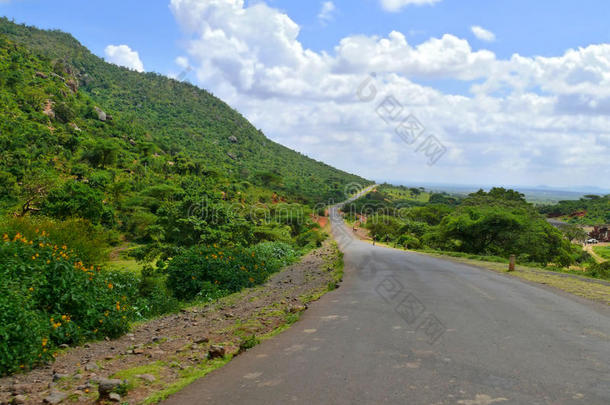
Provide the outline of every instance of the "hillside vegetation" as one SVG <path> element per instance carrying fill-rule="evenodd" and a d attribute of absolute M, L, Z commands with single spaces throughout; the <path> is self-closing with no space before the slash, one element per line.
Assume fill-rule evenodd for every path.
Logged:
<path fill-rule="evenodd" d="M 267 139 L 241 115 L 205 90 L 152 73 L 143 74 L 103 62 L 66 33 L 40 30 L 0 19 L 0 298 L 0 375 L 29 368 L 49 360 L 57 346 L 124 334 L 130 322 L 175 310 L 188 300 L 207 301 L 262 282 L 271 274 L 320 243 L 326 237 L 311 217 L 315 204 L 344 199 L 346 186 L 355 182 L 364 186 L 371 182 L 311 159 Z M 142 272 L 107 271 L 109 252 L 116 256 L 122 252 L 143 264 Z"/>
<path fill-rule="evenodd" d="M 561 217 L 572 223 L 584 225 L 601 225 L 610 223 L 610 195 L 603 196 L 593 195 L 587 195 L 578 200 L 573 200 L 561 201 L 557 204 L 553 205 L 547 205 L 540 207 L 540 212 L 550 217 Z"/>

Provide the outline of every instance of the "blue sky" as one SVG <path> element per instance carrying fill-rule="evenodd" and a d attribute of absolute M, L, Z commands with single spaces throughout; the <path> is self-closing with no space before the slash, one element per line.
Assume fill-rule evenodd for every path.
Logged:
<path fill-rule="evenodd" d="M 139 70 L 154 71 L 171 76 L 190 66 L 188 80 L 212 91 L 240 111 L 272 139 L 338 167 L 377 179 L 398 182 L 436 182 L 466 184 L 507 184 L 569 186 L 595 185 L 610 188 L 610 76 L 610 1 L 576 1 L 374 0 L 295 1 L 291 0 L 172 0 L 87 2 L 80 0 L 0 0 L 0 14 L 19 22 L 69 32 L 101 58 Z M 389 95 L 395 96 L 406 113 L 415 115 L 428 137 L 433 134 L 447 152 L 432 165 L 420 142 L 410 144 L 395 131 L 398 124 L 380 116 L 380 107 Z M 379 96 L 369 104 L 358 99 L 355 92 L 370 72 L 379 72 L 373 83 Z"/>
<path fill-rule="evenodd" d="M 415 43 L 423 41 L 430 37 L 451 33 L 470 40 L 474 49 L 484 48 L 493 50 L 499 57 L 508 58 L 515 52 L 525 56 L 551 56 L 563 53 L 567 49 L 593 44 L 610 42 L 610 25 L 604 16 L 610 16 L 610 2 L 586 0 L 581 1 L 565 0 L 521 0 L 499 1 L 475 0 L 446 0 L 431 6 L 411 6 L 398 13 L 386 13 L 376 0 L 335 0 L 337 11 L 331 24 L 321 25 L 317 17 L 320 10 L 320 1 L 270 0 L 268 4 L 286 12 L 301 26 L 300 40 L 305 47 L 318 51 L 331 51 L 341 38 L 353 34 L 386 35 L 393 29 L 407 34 L 409 40 Z M 0 0 L 0 14 L 16 21 L 44 28 L 58 28 L 72 34 L 96 54 L 103 57 L 107 44 L 125 43 L 138 50 L 147 70 L 168 73 L 174 70 L 174 59 L 181 54 L 179 47 L 181 39 L 180 29 L 169 9 L 167 0 L 151 0 L 144 2 L 132 0 L 107 0 L 102 4 L 78 0 L 12 0 L 7 3 Z M 469 28 L 474 25 L 480 25 L 494 32 L 498 39 L 491 45 L 477 41 Z M 257 3 L 251 0 L 245 4 Z"/>

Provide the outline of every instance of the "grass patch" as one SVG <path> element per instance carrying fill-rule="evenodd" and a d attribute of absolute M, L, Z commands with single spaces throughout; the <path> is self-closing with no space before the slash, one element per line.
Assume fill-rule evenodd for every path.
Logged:
<path fill-rule="evenodd" d="M 155 393 L 146 399 L 142 404 L 154 404 L 166 399 L 171 395 L 180 391 L 197 380 L 228 363 L 233 357 L 229 355 L 224 358 L 208 361 L 197 366 L 187 368 L 181 372 L 181 377 L 175 382 L 166 388 L 160 391 Z"/>
<path fill-rule="evenodd" d="M 601 257 L 607 260 L 610 260 L 610 246 L 594 246 L 593 249 L 594 252 Z"/>
<path fill-rule="evenodd" d="M 135 367 L 128 369 L 122 370 L 114 374 L 113 374 L 112 378 L 115 378 L 123 380 L 127 380 L 129 389 L 135 388 L 143 383 L 144 381 L 136 377 L 139 375 L 145 374 L 149 374 L 155 376 L 157 380 L 159 380 L 161 371 L 165 366 L 165 362 L 158 361 L 153 363 L 142 366 Z"/>

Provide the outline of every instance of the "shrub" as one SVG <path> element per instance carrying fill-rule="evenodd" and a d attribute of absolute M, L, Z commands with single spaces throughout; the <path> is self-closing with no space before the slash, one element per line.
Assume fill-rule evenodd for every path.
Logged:
<path fill-rule="evenodd" d="M 28 308 L 27 298 L 6 283 L 2 283 L 0 290 L 0 376 L 12 373 L 23 369 L 27 369 L 51 358 L 51 353 L 48 349 L 48 337 L 50 333 L 50 326 L 47 320 L 40 311 L 35 311 Z"/>
<path fill-rule="evenodd" d="M 239 247 L 231 249 L 222 249 L 215 246 L 209 247 L 195 247 L 174 258 L 168 266 L 167 271 L 168 276 L 167 283 L 168 287 L 177 298 L 191 300 L 198 296 L 222 295 L 238 291 L 244 288 L 263 283 L 269 275 L 294 260 L 296 256 L 294 250 L 287 244 L 275 242 L 265 242 L 250 248 Z"/>
<path fill-rule="evenodd" d="M 39 360 L 40 346 L 46 338 L 44 348 L 49 350 L 62 344 L 75 344 L 91 339 L 119 336 L 127 331 L 133 313 L 127 299 L 137 295 L 138 279 L 130 273 L 109 273 L 85 264 L 66 245 L 60 246 L 50 243 L 44 230 L 36 240 L 30 240 L 18 233 L 12 238 L 4 233 L 0 247 L 0 280 L 3 280 L 1 296 L 9 298 L 2 301 L 2 317 L 10 317 L 12 332 L 2 331 L 4 337 L 0 346 L 2 373 L 10 372 L 22 364 L 27 367 Z M 11 348 L 11 340 L 21 336 L 23 342 L 16 348 Z M 31 354 L 23 358 L 28 350 Z"/>
<path fill-rule="evenodd" d="M 610 261 L 605 261 L 607 262 L 600 263 L 596 263 L 590 266 L 588 270 L 587 269 L 587 274 L 593 277 L 605 279 L 610 279 Z"/>
<path fill-rule="evenodd" d="M 41 236 L 41 231 L 45 230 L 45 239 L 51 244 L 60 246 L 65 245 L 69 246 L 82 261 L 89 263 L 100 263 L 106 259 L 106 252 L 110 244 L 115 243 L 118 239 L 115 232 L 109 231 L 99 226 L 93 226 L 89 221 L 77 218 L 60 221 L 41 216 L 27 216 L 18 218 L 8 215 L 0 219 L 0 235 L 4 234 L 13 235 L 19 233 L 28 240 L 32 240 Z"/>

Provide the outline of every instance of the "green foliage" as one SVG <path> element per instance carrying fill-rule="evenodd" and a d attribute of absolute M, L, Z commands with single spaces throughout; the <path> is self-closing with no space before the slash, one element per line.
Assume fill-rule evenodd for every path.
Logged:
<path fill-rule="evenodd" d="M 94 226 L 86 220 L 76 218 L 60 221 L 41 216 L 32 216 L 20 217 L 6 216 L 0 218 L 0 235 L 6 234 L 13 235 L 19 233 L 30 241 L 39 238 L 44 230 L 46 240 L 51 244 L 59 246 L 68 245 L 82 261 L 88 263 L 101 264 L 106 258 L 106 252 L 110 244 L 116 243 L 117 239 L 116 234 L 98 226 Z"/>
<path fill-rule="evenodd" d="M 587 270 L 587 274 L 595 278 L 610 279 L 610 260 L 602 263 L 596 263 L 590 266 Z"/>
<path fill-rule="evenodd" d="M 47 357 L 47 352 L 62 344 L 75 344 L 86 340 L 106 337 L 116 337 L 126 332 L 132 315 L 132 310 L 126 298 L 132 296 L 130 275 L 106 273 L 92 266 L 87 266 L 66 246 L 57 246 L 50 243 L 44 231 L 37 239 L 30 240 L 20 234 L 12 236 L 5 234 L 0 245 L 0 253 L 2 289 L 2 316 L 12 317 L 6 324 L 15 329 L 0 331 L 10 341 L 22 337 L 23 341 L 15 347 L 3 344 L 0 350 L 2 354 L 0 374 L 10 373 L 22 365 L 29 367 Z"/>
<path fill-rule="evenodd" d="M 365 225 L 376 240 L 416 249 L 428 249 L 477 255 L 508 258 L 511 254 L 517 254 L 519 262 L 527 262 L 545 265 L 551 263 L 566 267 L 574 263 L 587 261 L 578 246 L 570 244 L 570 239 L 553 227 L 529 204 L 525 200 L 523 194 L 502 188 L 493 188 L 488 192 L 480 190 L 459 201 L 452 197 L 442 194 L 432 194 L 427 204 L 407 204 L 404 198 L 404 189 L 397 187 L 398 192 L 388 185 L 384 185 L 378 192 L 355 201 L 344 209 L 349 213 L 363 214 L 368 217 Z"/>
<path fill-rule="evenodd" d="M 295 259 L 295 251 L 288 245 L 276 242 L 274 243 L 266 242 L 250 248 L 244 248 L 222 249 L 216 246 L 208 247 L 195 247 L 174 258 L 170 263 L 167 269 L 168 279 L 167 278 L 168 287 L 178 299 L 191 300 L 198 296 L 204 298 L 210 296 L 216 297 L 239 291 L 243 288 L 263 283 L 267 277 Z"/>

